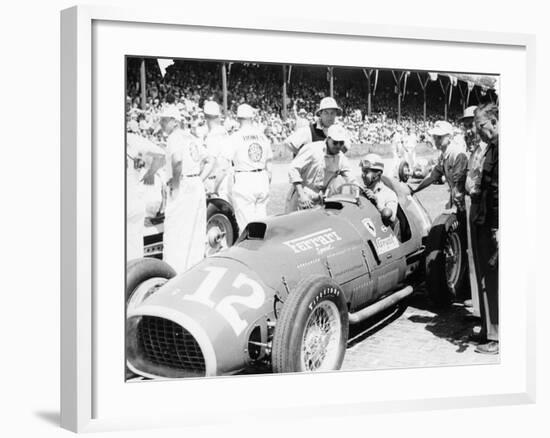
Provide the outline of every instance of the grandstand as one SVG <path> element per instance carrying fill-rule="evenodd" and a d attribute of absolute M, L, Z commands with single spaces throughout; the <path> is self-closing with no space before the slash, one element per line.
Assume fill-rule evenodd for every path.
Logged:
<path fill-rule="evenodd" d="M 321 98 L 331 94 L 343 109 L 341 121 L 350 132 L 352 143 L 388 143 L 398 125 L 410 128 L 420 136 L 437 120 L 444 119 L 454 122 L 462 113 L 465 107 L 489 100 L 497 101 L 497 77 L 483 76 L 352 67 L 336 67 L 301 65 L 286 65 L 261 63 L 158 59 L 127 57 L 127 106 L 129 118 L 135 120 L 141 133 L 148 136 L 155 136 L 155 115 L 165 103 L 177 104 L 190 128 L 200 137 L 205 128 L 201 109 L 205 100 L 214 100 L 222 104 L 226 128 L 230 131 L 236 127 L 235 113 L 238 105 L 245 102 L 258 109 L 257 123 L 261 125 L 274 144 L 282 142 L 295 128 L 298 110 L 305 108 L 308 120 L 313 120 L 315 111 Z"/>

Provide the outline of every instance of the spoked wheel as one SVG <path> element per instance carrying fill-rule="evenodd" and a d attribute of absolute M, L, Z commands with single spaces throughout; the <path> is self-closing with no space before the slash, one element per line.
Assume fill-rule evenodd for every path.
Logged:
<path fill-rule="evenodd" d="M 302 280 L 286 299 L 277 322 L 273 338 L 272 359 L 272 365 L 273 371 L 278 373 L 291 372 L 309 372 L 335 370 L 339 370 L 344 358 L 348 334 L 348 310 L 343 291 L 332 279 L 320 276 L 313 276 Z"/>
<path fill-rule="evenodd" d="M 429 233 L 426 246 L 426 285 L 429 295 L 436 306 L 444 307 L 450 305 L 457 297 L 458 293 L 461 289 L 466 273 L 465 255 L 466 249 L 461 237 L 458 219 L 454 214 L 443 214 L 435 220 Z"/>
<path fill-rule="evenodd" d="M 398 171 L 399 180 L 402 182 L 407 182 L 411 176 L 411 172 L 410 167 L 407 161 L 402 161 L 399 166 Z"/>
<path fill-rule="evenodd" d="M 234 244 L 238 236 L 239 231 L 234 212 L 230 204 L 224 200 L 217 198 L 210 198 L 207 202 L 207 235 L 205 253 L 206 256 L 214 255 L 218 252 L 228 248 Z"/>
<path fill-rule="evenodd" d="M 302 339 L 302 347 L 300 359 L 301 365 L 304 371 L 318 371 L 335 369 L 339 358 L 339 344 L 342 333 L 342 325 L 337 307 L 333 302 L 325 301 L 315 307 L 307 320 Z"/>
<path fill-rule="evenodd" d="M 231 222 L 227 216 L 221 213 L 215 213 L 207 220 L 207 242 L 206 255 L 208 256 L 228 248 L 234 241 L 234 231 Z"/>
<path fill-rule="evenodd" d="M 462 257 L 462 246 L 459 234 L 455 232 L 448 235 L 447 238 L 444 249 L 445 259 L 445 275 L 450 289 L 456 292 L 459 288 L 459 282 L 461 279 L 461 274 L 463 271 L 463 265 L 464 261 Z"/>

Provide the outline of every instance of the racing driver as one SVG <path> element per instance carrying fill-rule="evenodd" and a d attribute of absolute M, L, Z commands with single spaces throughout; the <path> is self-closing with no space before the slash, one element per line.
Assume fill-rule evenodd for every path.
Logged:
<path fill-rule="evenodd" d="M 381 213 L 383 221 L 389 221 L 393 226 L 396 222 L 396 217 L 398 205 L 398 201 L 396 193 L 385 185 L 381 180 L 384 169 L 384 164 L 380 156 L 376 154 L 370 153 L 363 157 L 360 162 L 360 166 L 362 173 L 362 177 L 365 187 L 364 194 L 377 208 Z"/>

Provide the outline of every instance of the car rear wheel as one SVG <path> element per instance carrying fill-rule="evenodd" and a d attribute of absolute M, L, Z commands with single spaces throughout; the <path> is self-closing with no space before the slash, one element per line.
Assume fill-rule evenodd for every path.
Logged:
<path fill-rule="evenodd" d="M 205 255 L 210 256 L 233 245 L 238 236 L 238 227 L 231 205 L 220 199 L 212 199 L 208 201 L 207 214 L 207 238 Z"/>
<path fill-rule="evenodd" d="M 295 290 L 290 293 L 284 304 L 276 326 L 273 339 L 272 362 L 273 371 L 277 373 L 339 370 L 344 358 L 348 333 L 348 310 L 344 295 L 339 286 L 331 278 L 321 277 L 311 277 L 302 281 Z"/>
<path fill-rule="evenodd" d="M 456 299 L 465 279 L 466 273 L 466 249 L 457 217 L 453 214 L 445 214 L 436 218 L 428 235 L 426 253 L 426 286 L 433 303 L 440 307 L 448 306 Z"/>
<path fill-rule="evenodd" d="M 410 167 L 407 161 L 402 161 L 399 165 L 398 172 L 399 180 L 402 182 L 407 182 L 411 176 L 411 172 Z"/>

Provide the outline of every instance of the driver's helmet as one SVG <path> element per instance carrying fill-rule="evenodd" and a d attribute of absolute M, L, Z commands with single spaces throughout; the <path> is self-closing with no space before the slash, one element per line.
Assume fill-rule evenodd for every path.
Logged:
<path fill-rule="evenodd" d="M 384 164 L 381 158 L 378 154 L 370 153 L 362 158 L 359 164 L 363 173 L 370 169 L 375 170 L 382 172 L 384 171 Z"/>

